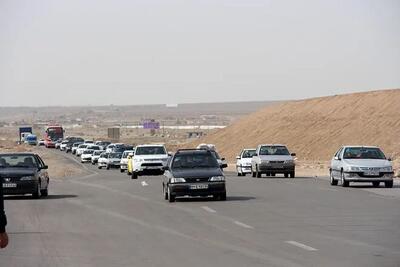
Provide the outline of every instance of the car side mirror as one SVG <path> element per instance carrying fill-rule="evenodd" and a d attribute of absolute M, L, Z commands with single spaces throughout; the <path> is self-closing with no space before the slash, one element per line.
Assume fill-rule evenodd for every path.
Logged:
<path fill-rule="evenodd" d="M 392 158 L 388 158 L 388 161 L 392 161 Z"/>
<path fill-rule="evenodd" d="M 225 158 L 221 158 L 221 161 L 227 160 Z"/>
<path fill-rule="evenodd" d="M 294 157 L 296 156 L 296 153 L 291 153 L 291 156 Z"/>
<path fill-rule="evenodd" d="M 239 160 L 242 158 L 239 156 L 237 156 L 236 159 Z"/>
<path fill-rule="evenodd" d="M 46 169 L 47 171 L 48 167 L 49 166 L 45 165 L 40 168 L 42 169 Z"/>
<path fill-rule="evenodd" d="M 252 156 L 255 157 L 259 156 L 258 155 L 258 153 L 256 153 Z"/>
<path fill-rule="evenodd" d="M 226 168 L 229 166 L 225 163 L 223 164 L 221 164 L 220 167 L 222 169 Z"/>
<path fill-rule="evenodd" d="M 336 157 L 333 159 L 341 161 L 340 160 L 342 159 L 336 156 Z"/>

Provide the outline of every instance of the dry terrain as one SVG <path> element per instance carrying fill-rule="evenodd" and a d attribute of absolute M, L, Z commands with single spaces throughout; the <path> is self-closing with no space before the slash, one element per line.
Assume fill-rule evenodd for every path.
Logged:
<path fill-rule="evenodd" d="M 250 148 L 263 143 L 279 143 L 286 144 L 292 152 L 297 152 L 300 167 L 312 166 L 315 171 L 321 168 L 326 171 L 326 167 L 318 167 L 322 165 L 327 166 L 327 162 L 341 145 L 349 144 L 360 145 L 376 145 L 381 147 L 387 155 L 394 159 L 396 168 L 400 162 L 400 89 L 394 89 L 334 96 L 287 102 L 265 108 L 241 119 L 226 128 L 209 135 L 202 139 L 192 143 L 193 147 L 199 143 L 211 143 L 216 144 L 217 148 L 230 162 L 234 162 L 234 158 L 242 148 Z"/>

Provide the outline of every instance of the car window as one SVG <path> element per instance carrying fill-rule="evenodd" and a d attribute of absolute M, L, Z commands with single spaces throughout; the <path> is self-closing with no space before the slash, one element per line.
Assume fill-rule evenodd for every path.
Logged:
<path fill-rule="evenodd" d="M 289 153 L 288 149 L 284 146 L 262 146 L 260 149 L 260 155 L 289 155 Z"/>
<path fill-rule="evenodd" d="M 374 148 L 356 147 L 352 147 L 350 148 L 346 148 L 344 152 L 343 157 L 345 159 L 386 159 L 386 158 L 383 152 L 378 148 Z"/>
<path fill-rule="evenodd" d="M 242 154 L 242 158 L 251 158 L 256 155 L 256 150 L 244 150 Z"/>
<path fill-rule="evenodd" d="M 11 155 L 1 155 L 0 158 L 0 166 L 3 167 L 8 167 L 13 168 L 11 167 L 22 168 L 35 168 L 39 167 L 39 163 L 34 155 L 15 155 L 9 154 Z"/>
<path fill-rule="evenodd" d="M 135 152 L 135 155 L 156 155 L 167 154 L 165 148 L 161 146 L 148 146 L 144 147 L 138 147 Z"/>
<path fill-rule="evenodd" d="M 338 157 L 339 158 L 342 150 L 344 149 L 342 148 L 340 148 L 336 153 L 334 156 L 334 157 Z"/>

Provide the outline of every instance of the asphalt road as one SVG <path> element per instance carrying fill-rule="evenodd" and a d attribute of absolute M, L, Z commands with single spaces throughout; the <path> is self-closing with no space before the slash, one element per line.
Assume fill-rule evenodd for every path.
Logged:
<path fill-rule="evenodd" d="M 159 176 L 141 177 L 135 181 L 116 170 L 98 170 L 90 165 L 86 165 L 87 175 L 50 183 L 50 197 L 34 201 L 28 197 L 8 197 L 6 201 L 6 211 L 9 218 L 10 246 L 5 250 L 0 251 L 0 266 L 26 267 L 85 266 L 107 267 L 132 266 L 144 267 L 151 266 L 202 266 L 347 266 L 400 266 L 400 187 L 397 183 L 393 189 L 362 187 L 343 188 L 330 186 L 327 180 L 312 178 L 268 178 L 258 179 L 227 174 L 228 201 L 215 201 L 204 199 L 186 199 L 173 203 L 166 202 L 161 195 L 161 180 Z"/>

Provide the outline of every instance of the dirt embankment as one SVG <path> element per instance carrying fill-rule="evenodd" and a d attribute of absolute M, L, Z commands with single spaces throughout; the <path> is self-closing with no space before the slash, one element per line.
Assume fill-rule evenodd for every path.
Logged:
<path fill-rule="evenodd" d="M 200 143 L 212 143 L 216 145 L 220 154 L 226 157 L 230 162 L 234 162 L 235 156 L 244 148 L 251 148 L 264 143 L 279 143 L 286 144 L 292 152 L 296 152 L 301 163 L 306 165 L 310 164 L 314 166 L 317 161 L 325 165 L 341 145 L 375 145 L 381 147 L 387 155 L 394 159 L 395 167 L 399 167 L 400 163 L 400 89 L 394 89 L 317 98 L 287 102 L 265 108 L 242 119 L 228 127 L 195 142 L 190 145 L 194 146 Z"/>
<path fill-rule="evenodd" d="M 36 153 L 41 156 L 44 161 L 49 167 L 48 172 L 51 179 L 60 179 L 74 176 L 78 176 L 84 173 L 84 169 L 77 164 L 68 160 L 60 154 L 54 153 L 55 151 L 41 147 L 25 145 L 26 144 L 19 145 L 12 141 L 0 140 L 0 153 L 15 152 L 31 152 Z"/>

